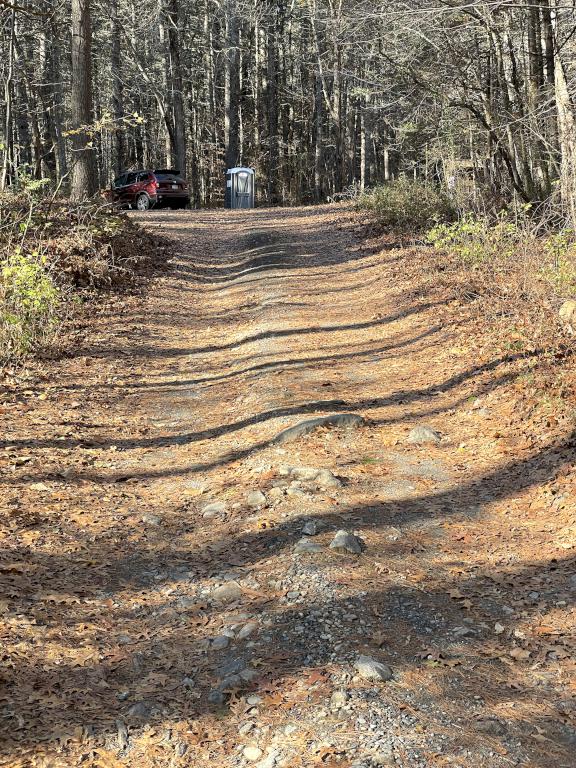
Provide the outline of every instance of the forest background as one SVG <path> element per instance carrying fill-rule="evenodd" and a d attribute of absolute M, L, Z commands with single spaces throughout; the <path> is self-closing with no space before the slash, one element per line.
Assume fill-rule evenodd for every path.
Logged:
<path fill-rule="evenodd" d="M 380 0 L 45 0 L 0 0 L 0 77 L 3 85 L 0 187 L 14 184 L 19 174 L 49 179 L 77 197 L 93 194 L 126 168 L 177 167 L 191 178 L 195 206 L 221 202 L 224 169 L 241 163 L 256 168 L 261 201 L 269 204 L 319 202 L 354 188 L 362 190 L 403 175 L 458 188 L 463 204 L 481 200 L 497 207 L 516 201 L 539 204 L 555 195 L 573 219 L 576 177 L 576 140 L 574 110 L 576 9 L 570 0 L 532 0 L 466 3 L 459 0 L 414 0 L 405 3 Z"/>

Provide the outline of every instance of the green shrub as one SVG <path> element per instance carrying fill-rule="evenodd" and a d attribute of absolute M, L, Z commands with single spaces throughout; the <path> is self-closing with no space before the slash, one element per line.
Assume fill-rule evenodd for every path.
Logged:
<path fill-rule="evenodd" d="M 494 260 L 501 260 L 510 258 L 515 254 L 525 238 L 526 233 L 513 222 L 509 221 L 505 216 L 501 216 L 495 221 L 490 221 L 486 218 L 479 218 L 469 214 L 457 221 L 449 224 L 440 224 L 428 231 L 425 240 L 439 250 L 445 250 L 457 256 L 466 264 L 471 266 Z"/>
<path fill-rule="evenodd" d="M 437 187 L 403 179 L 376 188 L 362 195 L 358 202 L 358 207 L 370 211 L 382 226 L 403 233 L 418 233 L 426 230 L 440 222 L 453 220 L 455 213 L 455 209 L 449 197 Z"/>
<path fill-rule="evenodd" d="M 36 251 L 29 254 L 24 254 L 18 246 L 2 264 L 0 270 L 0 360 L 12 359 L 22 357 L 45 341 L 54 331 L 56 323 L 56 313 L 59 303 L 60 293 L 46 269 L 46 262 Z"/>
<path fill-rule="evenodd" d="M 576 292 L 576 233 L 571 229 L 566 229 L 549 236 L 544 242 L 544 252 L 546 256 L 546 263 L 540 273 L 542 278 L 551 284 L 558 294 L 565 297 L 573 296 Z"/>
<path fill-rule="evenodd" d="M 50 189 L 47 180 L 34 180 L 21 169 L 18 185 L 0 193 L 0 367 L 8 363 L 21 363 L 28 354 L 51 344 L 64 318 L 81 298 L 95 297 L 96 291 L 109 290 L 129 285 L 151 265 L 160 241 L 142 230 L 125 216 L 111 210 L 109 204 L 95 198 L 74 204 Z"/>

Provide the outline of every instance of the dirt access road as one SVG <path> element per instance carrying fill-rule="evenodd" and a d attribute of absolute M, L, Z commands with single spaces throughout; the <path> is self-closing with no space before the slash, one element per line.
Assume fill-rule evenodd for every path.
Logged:
<path fill-rule="evenodd" d="M 545 432 L 529 440 L 520 419 L 519 381 L 530 374 L 530 360 L 500 352 L 474 332 L 458 304 L 419 273 L 421 252 L 363 240 L 355 215 L 347 206 L 239 212 L 153 212 L 137 216 L 144 226 L 170 239 L 171 269 L 157 277 L 145 296 L 115 299 L 100 310 L 66 359 L 45 364 L 17 394 L 6 394 L 3 406 L 3 526 L 0 564 L 4 685 L 1 695 L 4 764 L 14 766 L 257 766 L 261 768 L 336 766 L 573 767 L 576 743 L 572 627 L 574 526 L 572 444 Z M 276 437 L 304 420 L 344 413 L 361 416 L 362 423 L 320 427 L 293 439 Z M 360 538 L 362 552 L 342 552 L 329 547 L 338 529 Z M 411 429 L 426 426 L 439 432 L 440 442 L 410 443 Z M 385 666 L 358 665 L 361 654 Z"/>

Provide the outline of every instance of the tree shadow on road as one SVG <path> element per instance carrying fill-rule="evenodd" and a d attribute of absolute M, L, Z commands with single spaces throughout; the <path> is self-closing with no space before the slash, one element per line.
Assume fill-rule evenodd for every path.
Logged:
<path fill-rule="evenodd" d="M 374 695 L 386 697 L 391 708 L 403 708 L 415 675 L 426 672 L 428 654 L 436 665 L 435 684 L 444 690 L 434 698 L 437 707 L 460 711 L 470 723 L 497 716 L 499 703 L 517 707 L 518 721 L 508 720 L 500 737 L 530 753 L 532 733 L 548 733 L 550 761 L 540 765 L 563 765 L 576 732 L 545 708 L 534 717 L 534 706 L 541 698 L 539 691 L 514 685 L 518 668 L 529 663 L 510 659 L 509 651 L 526 646 L 511 633 L 499 638 L 495 652 L 494 621 L 508 622 L 503 606 L 516 605 L 525 623 L 533 619 L 545 625 L 546 614 L 559 600 L 574 601 L 574 585 L 568 580 L 574 566 L 574 556 L 548 561 L 465 567 L 471 559 L 462 545 L 460 566 L 430 571 L 426 550 L 437 546 L 433 539 L 415 550 L 410 535 L 421 521 L 441 523 L 455 517 L 483 516 L 482 507 L 519 495 L 530 486 L 555 477 L 574 457 L 575 432 L 558 445 L 550 445 L 524 459 L 514 461 L 464 485 L 417 497 L 350 508 L 343 506 L 315 518 L 328 533 L 347 524 L 369 534 L 391 526 L 405 532 L 406 542 L 381 542 L 359 559 L 340 557 L 340 576 L 333 570 L 337 557 L 325 550 L 313 565 L 322 575 L 320 589 L 290 605 L 282 588 L 246 589 L 238 609 L 254 616 L 269 615 L 273 622 L 250 642 L 235 641 L 224 651 L 211 651 L 209 639 L 218 628 L 236 624 L 234 606 L 221 606 L 201 591 L 211 578 L 229 575 L 249 584 L 254 568 L 265 560 L 274 563 L 291 552 L 308 514 L 294 515 L 282 523 L 263 530 L 238 531 L 232 520 L 227 535 L 197 549 L 189 546 L 185 535 L 196 526 L 187 510 L 176 511 L 145 537 L 119 520 L 117 527 L 96 538 L 79 527 L 68 531 L 63 553 L 48 554 L 16 546 L 0 555 L 0 566 L 8 614 L 38 638 L 27 653 L 21 653 L 17 641 L 4 649 L 4 754 L 15 758 L 21 751 L 59 740 L 61 746 L 80 737 L 115 743 L 118 718 L 128 723 L 130 735 L 145 721 L 168 725 L 201 718 L 215 712 L 207 693 L 218 688 L 235 699 L 247 691 L 267 697 L 285 680 L 303 679 L 310 671 L 325 667 L 328 675 L 350 669 L 359 651 L 383 657 L 393 666 L 396 682 Z M 359 595 L 354 587 L 354 570 L 377 560 L 387 567 L 374 570 L 374 588 Z M 460 635 L 448 593 L 457 592 L 456 614 L 474 617 L 470 633 Z M 411 568 L 423 566 L 427 578 L 403 585 L 395 576 L 406 571 L 406 558 Z M 555 656 L 545 649 L 532 657 L 547 675 L 555 668 Z M 236 668 L 256 670 L 251 681 L 238 678 Z M 312 641 L 327 631 L 326 620 L 330 627 L 327 642 Z M 424 709 L 416 714 L 415 723 L 427 720 Z M 307 634 L 300 638 L 293 629 L 305 625 Z M 470 608 L 458 607 L 458 599 L 470 599 Z M 124 555 L 118 558 L 119 539 L 125 540 Z M 320 686 L 322 695 L 329 698 L 328 686 Z M 472 747 L 467 734 L 460 745 Z M 358 614 L 365 622 L 359 633 Z"/>

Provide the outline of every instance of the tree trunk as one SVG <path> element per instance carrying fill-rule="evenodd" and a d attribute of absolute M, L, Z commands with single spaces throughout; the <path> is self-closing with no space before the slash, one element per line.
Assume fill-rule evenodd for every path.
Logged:
<path fill-rule="evenodd" d="M 181 173 L 186 174 L 186 126 L 184 108 L 183 83 L 180 50 L 179 30 L 180 18 L 178 0 L 169 0 L 167 12 L 170 73 L 170 87 L 172 99 L 173 129 L 173 144 L 172 151 L 175 164 Z"/>
<path fill-rule="evenodd" d="M 565 68 L 558 50 L 555 57 L 555 93 L 558 121 L 558 132 L 561 155 L 561 164 L 560 187 L 562 204 L 572 226 L 576 226 L 576 121 L 568 85 Z"/>
<path fill-rule="evenodd" d="M 15 50 L 16 24 L 16 10 L 12 9 L 10 20 L 9 39 L 8 68 L 4 88 L 5 116 L 4 125 L 2 150 L 3 156 L 2 167 L 0 173 L 0 190 L 4 190 L 8 183 L 10 175 L 14 170 L 13 165 L 14 160 L 13 153 L 13 85 Z"/>
<path fill-rule="evenodd" d="M 278 59 L 278 51 L 277 30 L 274 16 L 272 13 L 268 21 L 267 40 L 267 102 L 268 124 L 268 166 L 267 170 L 268 180 L 268 203 L 273 205 L 278 203 L 279 144 L 278 129 L 278 96 L 277 89 Z"/>
<path fill-rule="evenodd" d="M 120 175 L 125 165 L 125 128 L 123 122 L 124 115 L 123 96 L 123 86 L 121 62 L 121 27 L 118 9 L 119 0 L 111 0 L 110 10 L 112 23 L 111 66 L 112 84 L 112 109 L 114 120 L 113 149 L 113 168 L 115 175 Z"/>
<path fill-rule="evenodd" d="M 319 72 L 315 80 L 315 136 L 314 145 L 315 149 L 314 158 L 314 198 L 315 202 L 320 202 L 323 196 L 322 183 L 323 151 L 323 107 L 324 101 L 322 83 Z"/>
<path fill-rule="evenodd" d="M 239 120 L 240 78 L 239 33 L 236 0 L 227 0 L 226 11 L 226 59 L 225 82 L 225 161 L 227 169 L 235 167 L 240 163 Z"/>
<path fill-rule="evenodd" d="M 90 197 L 95 194 L 97 187 L 96 166 L 90 128 L 93 118 L 92 68 L 91 56 L 92 38 L 90 5 L 88 0 L 72 0 L 72 38 L 71 42 L 72 52 L 71 100 L 72 136 L 73 157 L 72 162 L 71 199 L 77 201 Z"/>

